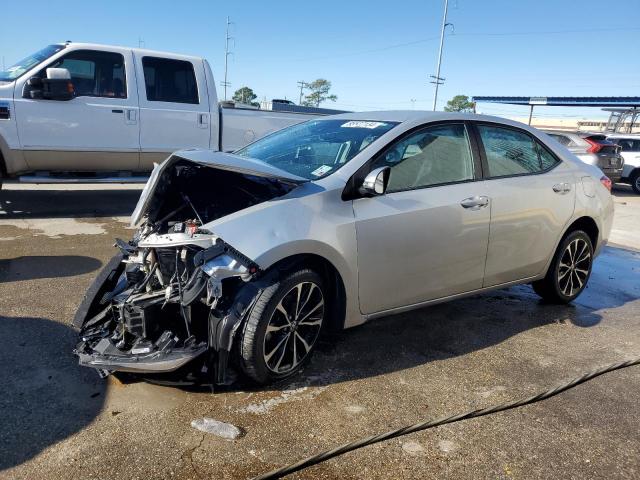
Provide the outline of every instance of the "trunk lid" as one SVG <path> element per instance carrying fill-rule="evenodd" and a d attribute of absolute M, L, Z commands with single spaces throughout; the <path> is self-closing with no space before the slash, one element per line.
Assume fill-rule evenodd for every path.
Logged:
<path fill-rule="evenodd" d="M 258 160 L 227 153 L 204 150 L 183 150 L 175 153 L 161 164 L 156 166 L 142 192 L 131 218 L 131 226 L 139 226 L 148 209 L 154 193 L 162 183 L 166 181 L 167 173 L 171 171 L 171 167 L 178 162 L 185 161 L 215 169 L 239 173 L 245 175 L 272 179 L 290 185 L 296 185 L 307 182 L 308 180 L 280 169 Z"/>

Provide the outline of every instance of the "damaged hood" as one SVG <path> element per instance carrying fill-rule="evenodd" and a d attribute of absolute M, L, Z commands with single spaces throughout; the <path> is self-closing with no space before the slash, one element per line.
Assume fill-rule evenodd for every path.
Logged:
<path fill-rule="evenodd" d="M 170 172 L 171 168 L 176 162 L 186 160 L 200 165 L 222 170 L 235 172 L 247 175 L 273 179 L 290 184 L 299 184 L 310 181 L 306 179 L 272 166 L 259 160 L 226 153 L 207 150 L 183 150 L 175 153 L 161 164 L 155 166 L 148 181 L 145 186 L 131 218 L 131 226 L 139 226 L 148 209 L 150 201 L 159 184 L 163 182 L 164 172 Z"/>

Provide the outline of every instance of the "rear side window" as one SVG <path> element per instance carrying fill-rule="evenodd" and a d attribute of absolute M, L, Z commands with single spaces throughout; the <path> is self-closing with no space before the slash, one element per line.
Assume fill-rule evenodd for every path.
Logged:
<path fill-rule="evenodd" d="M 640 139 L 630 139 L 612 138 L 611 141 L 621 146 L 621 151 L 626 152 L 640 152 Z"/>
<path fill-rule="evenodd" d="M 512 129 L 478 124 L 478 128 L 484 149 L 490 177 L 499 177 L 538 173 L 553 167 L 558 161 L 554 156 L 538 143 L 527 133 Z"/>
<path fill-rule="evenodd" d="M 101 51 L 80 50 L 71 52 L 47 67 L 66 68 L 70 73 L 71 79 L 77 96 L 87 96 L 117 98 L 127 98 L 124 58 L 121 54 Z M 43 78 L 46 74 L 45 68 L 42 73 Z"/>
<path fill-rule="evenodd" d="M 411 134 L 390 147 L 379 157 L 373 162 L 372 169 L 387 166 L 391 168 L 387 192 L 408 190 L 443 184 L 472 180 L 474 176 L 474 168 L 469 141 L 465 126 L 461 124 L 447 124 L 436 126 L 428 127 Z"/>
<path fill-rule="evenodd" d="M 198 104 L 199 100 L 194 68 L 192 63 L 187 61 L 175 60 L 153 57 L 143 57 L 142 61 L 144 73 L 147 100 L 152 101 L 176 103 Z"/>

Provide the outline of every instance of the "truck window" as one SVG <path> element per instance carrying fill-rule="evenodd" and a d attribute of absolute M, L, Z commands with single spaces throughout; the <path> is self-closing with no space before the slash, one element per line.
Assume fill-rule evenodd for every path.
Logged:
<path fill-rule="evenodd" d="M 145 82 L 147 100 L 152 101 L 178 103 L 199 104 L 198 91 L 194 68 L 192 62 L 145 56 L 142 60 Z"/>
<path fill-rule="evenodd" d="M 66 68 L 70 73 L 77 96 L 87 96 L 117 98 L 127 98 L 126 81 L 124 58 L 121 54 L 101 51 L 79 50 L 71 52 L 47 67 Z M 41 72 L 41 76 L 46 76 L 46 68 Z"/>

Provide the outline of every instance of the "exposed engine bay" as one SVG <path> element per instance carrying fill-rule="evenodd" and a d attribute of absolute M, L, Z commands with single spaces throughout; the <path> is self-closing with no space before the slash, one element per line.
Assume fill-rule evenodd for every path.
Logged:
<path fill-rule="evenodd" d="M 146 373 L 171 372 L 192 363 L 216 384 L 226 383 L 227 362 L 234 335 L 244 316 L 260 292 L 254 281 L 262 274 L 258 265 L 206 228 L 207 223 L 229 214 L 288 193 L 295 185 L 272 178 L 216 168 L 174 158 L 169 168 L 164 169 L 152 192 L 146 192 L 144 221 L 131 241 L 117 240 L 115 245 L 120 251 L 102 271 L 88 292 L 74 319 L 74 325 L 80 329 L 80 340 L 74 352 L 82 365 L 94 368 L 104 377 L 114 371 Z"/>

